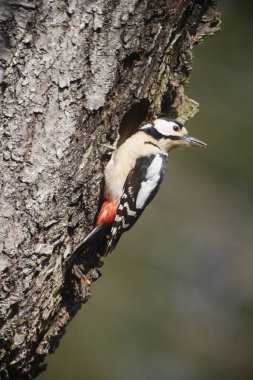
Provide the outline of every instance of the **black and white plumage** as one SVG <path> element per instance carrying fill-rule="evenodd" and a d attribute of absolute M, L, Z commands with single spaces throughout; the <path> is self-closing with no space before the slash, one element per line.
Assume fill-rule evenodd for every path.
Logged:
<path fill-rule="evenodd" d="M 107 252 L 111 252 L 116 245 L 122 233 L 128 230 L 133 226 L 144 210 L 154 197 L 158 191 L 167 167 L 168 156 L 161 153 L 155 154 L 151 154 L 147 156 L 143 156 L 138 158 L 134 167 L 129 173 L 124 184 L 123 191 L 119 204 L 116 215 L 111 227 L 110 236 L 107 242 Z"/>
<path fill-rule="evenodd" d="M 166 117 L 160 117 L 142 127 L 122 144 L 113 154 L 105 169 L 105 178 L 104 201 L 103 205 L 99 213 L 94 229 L 79 246 L 78 250 L 82 249 L 84 251 L 91 248 L 96 242 L 96 251 L 101 255 L 109 254 L 115 247 L 122 233 L 128 230 L 133 226 L 144 210 L 154 197 L 158 190 L 163 179 L 167 166 L 169 152 L 174 148 L 184 145 L 188 145 L 205 146 L 206 144 L 188 135 L 186 128 L 179 122 Z"/>

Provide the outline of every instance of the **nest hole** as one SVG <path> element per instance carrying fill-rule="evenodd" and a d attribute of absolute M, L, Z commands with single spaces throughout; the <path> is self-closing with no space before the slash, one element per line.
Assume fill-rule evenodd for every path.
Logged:
<path fill-rule="evenodd" d="M 130 109 L 126 113 L 123 118 L 119 129 L 119 133 L 120 137 L 118 143 L 118 147 L 137 130 L 140 126 L 147 118 L 149 110 L 150 102 L 146 99 L 141 99 L 140 102 L 133 104 Z"/>

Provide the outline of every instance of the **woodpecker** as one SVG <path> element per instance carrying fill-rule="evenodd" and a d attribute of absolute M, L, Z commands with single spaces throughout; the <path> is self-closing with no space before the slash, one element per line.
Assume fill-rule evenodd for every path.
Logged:
<path fill-rule="evenodd" d="M 206 147 L 205 143 L 189 135 L 186 129 L 180 122 L 168 117 L 161 116 L 151 122 L 146 124 L 140 128 L 120 146 L 113 153 L 110 160 L 106 166 L 104 174 L 105 178 L 104 199 L 93 230 L 76 249 L 83 251 L 93 249 L 102 256 L 107 255 L 112 252 L 121 236 L 126 231 L 132 227 L 156 194 L 164 177 L 167 166 L 169 152 L 173 149 L 182 146 L 189 146 Z"/>

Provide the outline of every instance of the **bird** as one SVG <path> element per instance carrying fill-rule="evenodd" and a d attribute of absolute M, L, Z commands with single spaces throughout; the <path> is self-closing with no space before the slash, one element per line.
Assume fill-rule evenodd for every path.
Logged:
<path fill-rule="evenodd" d="M 106 256 L 112 252 L 116 246 L 122 234 L 133 226 L 157 193 L 163 180 L 167 167 L 169 154 L 173 149 L 183 146 L 190 146 L 205 147 L 206 143 L 189 135 L 187 129 L 178 120 L 162 115 L 142 126 L 114 151 L 104 170 L 104 176 L 105 182 L 102 207 L 98 213 L 94 227 L 84 240 L 80 243 L 76 249 L 78 252 L 82 251 L 93 250 L 101 256 Z"/>

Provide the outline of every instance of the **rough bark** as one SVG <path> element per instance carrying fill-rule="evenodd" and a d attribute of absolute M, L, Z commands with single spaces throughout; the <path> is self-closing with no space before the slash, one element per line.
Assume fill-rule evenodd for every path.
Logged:
<path fill-rule="evenodd" d="M 109 157 L 107 148 L 104 144 L 113 144 L 119 138 L 121 142 L 136 129 L 138 124 L 161 111 L 185 120 L 195 112 L 196 105 L 183 95 L 183 85 L 188 78 L 192 63 L 192 46 L 205 35 L 214 33 L 218 29 L 219 17 L 211 0 L 64 0 L 40 0 L 32 2 L 9 0 L 0 4 L 0 30 L 1 122 L 0 126 L 2 167 L 1 174 L 0 281 L 1 285 L 0 302 L 0 379 L 20 379 L 33 378 L 40 369 L 40 365 L 47 353 L 55 347 L 67 324 L 81 305 L 90 295 L 90 286 L 81 279 L 79 268 L 94 281 L 99 275 L 98 269 L 102 264 L 99 257 L 76 257 L 72 264 L 79 264 L 73 268 L 65 263 L 81 239 L 91 230 L 103 185 L 103 168 Z"/>

